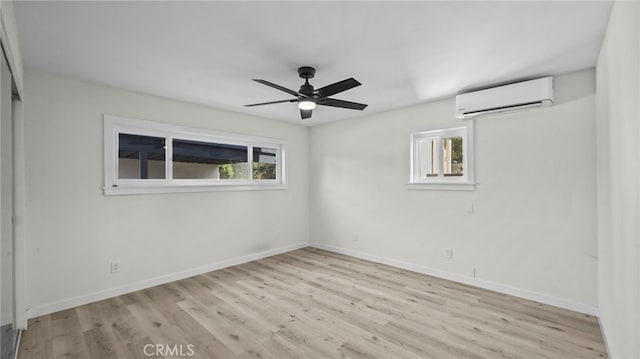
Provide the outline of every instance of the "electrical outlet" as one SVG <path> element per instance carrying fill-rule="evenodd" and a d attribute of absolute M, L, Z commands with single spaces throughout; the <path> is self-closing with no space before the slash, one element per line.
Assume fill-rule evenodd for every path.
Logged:
<path fill-rule="evenodd" d="M 451 259 L 453 258 L 453 249 L 451 248 L 445 248 L 443 255 L 444 255 L 444 258 Z"/>
<path fill-rule="evenodd" d="M 112 262 L 111 263 L 111 273 L 119 273 L 120 271 L 120 265 L 119 261 L 114 261 Z"/>
<path fill-rule="evenodd" d="M 473 203 L 466 203 L 464 207 L 465 213 L 470 214 L 474 212 L 474 207 Z"/>

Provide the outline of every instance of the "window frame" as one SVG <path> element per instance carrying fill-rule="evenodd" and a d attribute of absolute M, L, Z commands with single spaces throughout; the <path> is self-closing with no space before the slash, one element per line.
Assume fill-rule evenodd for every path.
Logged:
<path fill-rule="evenodd" d="M 237 134 L 136 119 L 113 115 L 104 114 L 104 195 L 158 193 L 223 191 L 254 190 L 268 190 L 287 189 L 286 174 L 286 154 L 287 140 Z M 196 141 L 219 144 L 242 146 L 247 148 L 248 179 L 173 179 L 173 139 L 178 140 Z M 146 136 L 161 137 L 165 139 L 165 179 L 118 179 L 119 139 L 119 133 Z M 253 179 L 253 147 L 263 147 L 276 149 L 276 179 Z"/>
<path fill-rule="evenodd" d="M 410 132 L 409 146 L 410 150 L 409 163 L 409 182 L 406 187 L 409 189 L 444 190 L 462 190 L 471 191 L 475 190 L 474 175 L 474 139 L 473 120 L 463 125 L 455 127 L 414 131 Z M 442 146 L 443 139 L 452 137 L 462 137 L 463 157 L 463 176 L 445 176 Z M 438 158 L 438 176 L 430 177 L 420 177 L 420 151 L 419 147 L 421 142 L 428 139 L 437 140 Z"/>

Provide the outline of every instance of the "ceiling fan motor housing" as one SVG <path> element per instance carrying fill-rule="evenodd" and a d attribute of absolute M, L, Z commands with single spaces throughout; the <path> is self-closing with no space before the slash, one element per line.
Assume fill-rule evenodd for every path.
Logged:
<path fill-rule="evenodd" d="M 300 88 L 299 93 L 300 93 L 306 96 L 311 97 L 314 95 L 314 87 L 311 85 L 307 83 L 304 83 Z"/>
<path fill-rule="evenodd" d="M 305 83 L 300 87 L 299 93 L 304 95 L 311 98 L 314 94 L 314 87 L 309 84 L 308 80 L 314 77 L 315 73 L 315 68 L 311 67 L 304 66 L 299 68 L 298 69 L 299 76 L 304 79 L 305 79 Z"/>
<path fill-rule="evenodd" d="M 298 70 L 299 76 L 304 79 L 310 79 L 314 78 L 316 70 L 312 67 L 306 66 L 302 66 L 304 67 L 299 67 Z"/>

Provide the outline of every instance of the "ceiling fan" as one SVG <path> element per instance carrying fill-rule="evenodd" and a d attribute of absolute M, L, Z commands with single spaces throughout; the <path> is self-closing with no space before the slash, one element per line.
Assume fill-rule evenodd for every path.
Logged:
<path fill-rule="evenodd" d="M 268 81 L 260 79 L 252 79 L 254 81 L 282 91 L 296 97 L 292 99 L 244 105 L 247 107 L 266 105 L 280 103 L 297 102 L 300 113 L 303 120 L 311 117 L 314 109 L 319 105 L 343 108 L 357 110 L 364 110 L 368 106 L 364 104 L 329 98 L 331 96 L 361 85 L 362 84 L 353 78 L 340 81 L 315 90 L 308 80 L 314 78 L 316 70 L 312 67 L 305 66 L 298 68 L 298 73 L 301 78 L 305 79 L 305 83 L 301 86 L 299 91 L 294 91 Z"/>

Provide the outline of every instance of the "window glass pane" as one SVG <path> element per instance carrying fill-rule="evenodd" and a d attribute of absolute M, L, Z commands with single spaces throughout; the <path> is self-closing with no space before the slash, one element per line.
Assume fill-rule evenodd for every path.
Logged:
<path fill-rule="evenodd" d="M 463 137 L 450 137 L 443 139 L 443 172 L 445 176 L 463 176 Z"/>
<path fill-rule="evenodd" d="M 165 179 L 165 138 L 159 137 L 145 136 L 119 133 L 118 163 L 118 179 Z"/>
<path fill-rule="evenodd" d="M 257 147 L 253 147 L 253 179 L 265 179 L 274 180 L 276 179 L 277 157 L 277 149 L 271 148 Z"/>
<path fill-rule="evenodd" d="M 173 139 L 173 179 L 218 179 L 222 180 L 233 179 L 248 179 L 248 150 L 247 146 L 243 146 Z"/>
<path fill-rule="evenodd" d="M 437 149 L 437 138 L 428 138 L 426 139 L 420 139 L 418 143 L 419 176 L 422 178 L 431 177 L 437 177 L 439 170 L 439 165 Z"/>

